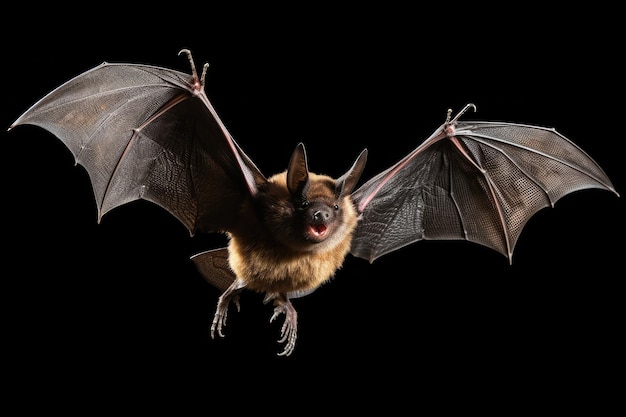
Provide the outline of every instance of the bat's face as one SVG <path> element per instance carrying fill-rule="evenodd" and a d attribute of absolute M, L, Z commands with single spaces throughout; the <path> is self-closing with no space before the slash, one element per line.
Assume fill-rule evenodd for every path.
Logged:
<path fill-rule="evenodd" d="M 309 174 L 309 184 L 305 193 L 300 192 L 291 193 L 286 185 L 287 171 L 270 178 L 266 190 L 261 196 L 263 222 L 268 228 L 270 233 L 280 242 L 288 247 L 302 251 L 320 251 L 331 250 L 350 236 L 357 222 L 357 214 L 349 196 L 342 196 L 336 186 L 336 182 L 333 178 L 323 175 Z"/>
<path fill-rule="evenodd" d="M 287 247 L 302 251 L 325 251 L 333 249 L 350 238 L 357 222 L 357 213 L 351 200 L 350 195 L 363 169 L 365 162 L 364 156 L 344 175 L 339 179 L 334 179 L 329 176 L 309 173 L 304 148 L 301 144 L 294 151 L 287 170 L 270 178 L 259 194 L 263 223 L 268 227 L 270 234 Z"/>

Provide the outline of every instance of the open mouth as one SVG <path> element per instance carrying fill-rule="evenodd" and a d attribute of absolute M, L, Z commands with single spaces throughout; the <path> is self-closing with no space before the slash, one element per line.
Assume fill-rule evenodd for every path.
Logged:
<path fill-rule="evenodd" d="M 324 237 L 328 229 L 326 225 L 322 224 L 317 224 L 313 225 L 309 225 L 309 230 L 312 235 L 317 238 L 321 238 Z"/>

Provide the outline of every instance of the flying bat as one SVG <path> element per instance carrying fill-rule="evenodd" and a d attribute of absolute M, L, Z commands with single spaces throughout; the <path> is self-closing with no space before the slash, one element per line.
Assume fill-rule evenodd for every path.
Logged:
<path fill-rule="evenodd" d="M 8 128 L 29 124 L 48 130 L 62 141 L 89 175 L 97 205 L 98 221 L 112 209 L 140 198 L 155 203 L 177 218 L 191 233 L 220 233 L 226 236 L 227 246 L 195 254 L 191 258 L 201 275 L 222 291 L 211 326 L 211 336 L 223 337 L 230 303 L 239 308 L 239 295 L 244 289 L 264 294 L 264 302 L 274 304 L 270 322 L 285 314 L 278 343 L 283 345 L 279 355 L 291 355 L 295 348 L 299 317 L 290 299 L 305 296 L 333 278 L 348 254 L 371 261 L 419 240 L 467 240 L 500 252 L 511 262 L 515 245 L 525 224 L 540 209 L 554 205 L 561 197 L 578 190 L 594 188 L 618 193 L 601 167 L 586 152 L 552 128 L 504 122 L 461 121 L 461 116 L 476 107 L 471 103 L 454 115 L 449 109 L 444 122 L 421 144 L 390 167 L 359 185 L 368 152 L 363 149 L 343 175 L 336 177 L 310 172 L 304 143 L 298 143 L 284 171 L 270 176 L 264 175 L 228 131 L 204 91 L 207 63 L 199 75 L 189 50 L 183 48 L 191 66 L 191 74 L 156 66 L 105 62 L 73 78 L 40 99 Z"/>

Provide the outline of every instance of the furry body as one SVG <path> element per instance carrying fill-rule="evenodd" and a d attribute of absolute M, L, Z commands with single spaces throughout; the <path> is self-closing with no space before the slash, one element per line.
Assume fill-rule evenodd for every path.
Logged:
<path fill-rule="evenodd" d="M 308 241 L 306 232 L 307 222 L 302 222 L 286 184 L 286 171 L 268 179 L 267 187 L 261 189 L 257 204 L 246 204 L 242 210 L 252 215 L 241 216 L 251 221 L 229 232 L 229 264 L 236 276 L 244 283 L 246 288 L 254 291 L 272 293 L 283 293 L 312 290 L 329 280 L 341 266 L 350 249 L 352 235 L 357 223 L 357 212 L 349 196 L 337 198 L 335 191 L 335 180 L 325 175 L 309 174 L 308 200 L 312 202 L 321 202 L 330 206 L 338 205 L 337 215 L 329 226 L 328 236 L 324 241 Z"/>

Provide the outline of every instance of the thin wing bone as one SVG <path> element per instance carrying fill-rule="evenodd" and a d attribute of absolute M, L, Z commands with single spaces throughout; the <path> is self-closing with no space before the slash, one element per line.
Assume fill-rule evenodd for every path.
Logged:
<path fill-rule="evenodd" d="M 553 129 L 520 124 L 496 122 L 457 122 L 467 107 L 459 115 L 443 124 L 425 142 L 396 164 L 368 181 L 352 194 L 362 216 L 354 236 L 351 254 L 372 261 L 380 256 L 422 239 L 452 240 L 463 239 L 490 247 L 511 259 L 515 245 L 526 222 L 541 208 L 552 206 L 561 197 L 578 190 L 593 188 L 605 189 L 617 193 L 603 170 L 580 148 Z"/>
<path fill-rule="evenodd" d="M 56 135 L 75 156 L 76 163 L 84 166 L 91 180 L 98 208 L 98 219 L 113 208 L 138 199 L 144 199 L 160 205 L 176 217 L 193 233 L 197 230 L 214 231 L 228 228 L 237 203 L 256 191 L 255 180 L 264 177 L 230 136 L 204 92 L 204 72 L 199 80 L 189 52 L 183 49 L 188 54 L 193 70 L 192 75 L 168 69 L 144 65 L 104 63 L 72 79 L 45 96 L 14 122 L 11 128 L 23 124 L 37 125 Z"/>

